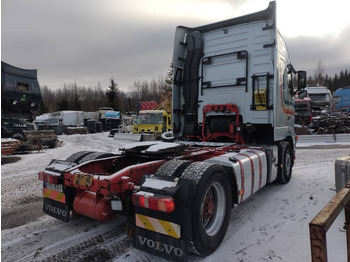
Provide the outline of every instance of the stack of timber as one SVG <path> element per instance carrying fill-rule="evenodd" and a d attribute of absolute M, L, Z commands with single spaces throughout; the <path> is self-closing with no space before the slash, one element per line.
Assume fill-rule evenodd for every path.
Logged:
<path fill-rule="evenodd" d="M 21 145 L 23 143 L 19 140 L 10 138 L 4 138 L 6 139 L 1 139 L 1 156 L 11 155 L 14 154 Z"/>
<path fill-rule="evenodd" d="M 39 151 L 44 148 L 52 148 L 56 147 L 58 141 L 57 136 L 53 130 L 41 130 L 39 131 L 23 131 L 25 136 L 25 140 L 22 144 L 22 145 L 19 149 L 19 150 L 24 151 L 38 150 Z"/>

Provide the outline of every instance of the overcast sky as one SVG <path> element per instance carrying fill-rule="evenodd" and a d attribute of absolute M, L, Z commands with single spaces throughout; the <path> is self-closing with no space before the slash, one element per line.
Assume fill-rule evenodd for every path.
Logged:
<path fill-rule="evenodd" d="M 126 91 L 135 80 L 150 80 L 167 74 L 171 60 L 175 27 L 181 25 L 194 27 L 262 10 L 268 6 L 269 0 L 1 0 L 1 60 L 13 65 L 29 69 L 38 69 L 38 75 L 41 86 L 45 85 L 53 89 L 62 88 L 64 84 L 71 84 L 76 82 L 78 86 L 95 87 L 99 81 L 103 88 L 107 88 L 112 75 L 120 88 Z M 278 16 L 278 27 L 286 39 L 293 65 L 298 70 L 304 69 L 313 75 L 320 60 L 325 67 L 325 71 L 331 76 L 343 69 L 350 68 L 350 0 L 277 0 Z"/>

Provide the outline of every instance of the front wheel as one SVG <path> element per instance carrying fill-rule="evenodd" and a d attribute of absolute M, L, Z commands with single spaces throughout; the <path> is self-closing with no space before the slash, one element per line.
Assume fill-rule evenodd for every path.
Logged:
<path fill-rule="evenodd" d="M 225 169 L 220 166 L 202 162 L 195 162 L 190 165 L 183 173 L 181 177 L 186 178 L 193 181 L 196 186 L 196 190 L 192 206 L 192 230 L 193 228 L 192 238 L 193 244 L 198 253 L 204 256 L 206 256 L 214 252 L 220 245 L 226 233 L 229 224 L 231 212 L 231 200 L 232 196 L 230 184 Z"/>
<path fill-rule="evenodd" d="M 279 158 L 278 165 L 278 171 L 277 182 L 282 184 L 286 184 L 290 181 L 292 173 L 293 162 L 293 158 L 292 149 L 290 143 L 286 142 L 287 141 L 282 141 L 279 146 L 278 153 L 278 160 Z"/>

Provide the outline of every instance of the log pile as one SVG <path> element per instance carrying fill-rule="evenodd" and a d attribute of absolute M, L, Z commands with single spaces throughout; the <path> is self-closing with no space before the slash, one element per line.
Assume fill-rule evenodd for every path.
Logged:
<path fill-rule="evenodd" d="M 14 154 L 21 145 L 22 144 L 20 140 L 9 138 L 5 139 L 1 139 L 1 156 L 11 155 Z"/>

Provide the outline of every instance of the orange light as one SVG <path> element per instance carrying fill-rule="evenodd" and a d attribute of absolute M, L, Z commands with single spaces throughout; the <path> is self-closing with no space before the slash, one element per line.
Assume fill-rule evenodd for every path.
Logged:
<path fill-rule="evenodd" d="M 58 176 L 54 176 L 46 173 L 44 172 L 39 172 L 38 175 L 38 179 L 45 182 L 48 182 L 52 184 L 59 184 L 59 178 Z"/>
<path fill-rule="evenodd" d="M 132 199 L 133 204 L 136 206 L 153 210 L 158 211 L 169 213 L 173 212 L 175 209 L 175 202 L 173 198 L 165 196 L 159 197 L 149 195 L 145 195 L 139 194 L 135 193 L 137 194 L 133 194 Z"/>

